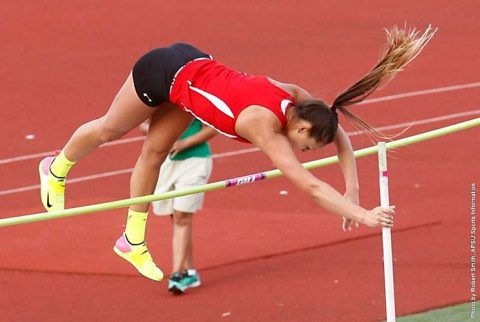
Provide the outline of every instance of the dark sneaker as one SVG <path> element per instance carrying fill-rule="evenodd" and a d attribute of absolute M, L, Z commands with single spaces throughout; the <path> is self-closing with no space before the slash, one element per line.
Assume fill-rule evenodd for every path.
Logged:
<path fill-rule="evenodd" d="M 179 273 L 174 273 L 169 277 L 168 284 L 168 290 L 173 293 L 177 295 L 180 295 L 184 293 L 186 289 L 186 287 L 182 284 L 183 274 Z"/>
<path fill-rule="evenodd" d="M 197 270 L 193 269 L 188 269 L 183 272 L 183 277 L 181 281 L 181 284 L 186 288 L 194 288 L 200 286 L 201 284 L 200 278 L 198 273 Z"/>

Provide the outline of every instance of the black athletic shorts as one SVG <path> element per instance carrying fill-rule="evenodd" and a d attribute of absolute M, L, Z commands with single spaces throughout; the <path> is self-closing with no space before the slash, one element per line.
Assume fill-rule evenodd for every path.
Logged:
<path fill-rule="evenodd" d="M 176 72 L 183 66 L 194 59 L 203 58 L 212 58 L 211 56 L 202 52 L 189 44 L 177 43 L 169 47 L 155 49 L 147 53 L 138 60 L 133 68 L 132 73 L 135 89 L 139 98 L 147 105 L 153 107 L 158 107 L 161 103 L 169 101 L 169 95 L 170 87 L 174 79 Z"/>

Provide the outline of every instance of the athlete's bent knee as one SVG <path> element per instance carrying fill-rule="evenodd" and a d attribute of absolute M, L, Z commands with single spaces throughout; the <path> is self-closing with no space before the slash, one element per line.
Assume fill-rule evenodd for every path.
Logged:
<path fill-rule="evenodd" d="M 145 163 L 146 163 L 152 166 L 159 167 L 165 160 L 168 155 L 169 151 L 169 149 L 159 149 L 152 146 L 146 142 L 145 142 L 143 147 L 142 150 L 141 157 Z"/>
<path fill-rule="evenodd" d="M 100 124 L 97 131 L 97 137 L 101 143 L 105 143 L 113 141 L 118 139 L 122 137 L 126 133 L 117 129 L 111 127 L 107 125 L 100 123 Z"/>

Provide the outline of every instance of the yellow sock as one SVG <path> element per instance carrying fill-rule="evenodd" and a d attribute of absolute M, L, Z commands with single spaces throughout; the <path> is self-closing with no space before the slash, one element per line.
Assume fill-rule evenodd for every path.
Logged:
<path fill-rule="evenodd" d="M 144 242 L 145 238 L 145 233 L 146 223 L 148 212 L 137 212 L 130 209 L 129 208 L 125 232 L 128 241 L 132 244 L 139 244 Z"/>
<path fill-rule="evenodd" d="M 50 172 L 57 177 L 66 177 L 66 176 L 68 172 L 75 163 L 75 162 L 71 161 L 66 158 L 64 153 L 62 149 L 59 155 L 55 158 L 50 167 Z"/>

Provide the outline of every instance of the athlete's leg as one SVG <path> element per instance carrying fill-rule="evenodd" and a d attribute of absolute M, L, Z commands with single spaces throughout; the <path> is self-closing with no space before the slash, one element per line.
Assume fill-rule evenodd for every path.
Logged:
<path fill-rule="evenodd" d="M 120 137 L 138 125 L 153 114 L 155 109 L 144 104 L 138 97 L 135 90 L 131 73 L 113 101 L 107 113 L 102 117 L 87 123 L 78 128 L 64 148 L 56 158 L 48 157 L 42 160 L 39 165 L 39 171 L 41 182 L 41 196 L 42 202 L 47 211 L 64 210 L 65 179 L 68 172 L 75 162 L 95 149 L 101 144 L 115 139 Z"/>
<path fill-rule="evenodd" d="M 119 138 L 152 116 L 157 108 L 153 108 L 146 105 L 138 98 L 134 85 L 132 75 L 130 74 L 111 104 L 110 108 L 104 116 L 89 122 L 78 128 L 66 145 L 63 150 L 65 157 L 69 160 L 74 162 L 80 159 L 102 144 Z"/>
<path fill-rule="evenodd" d="M 191 115 L 169 103 L 163 103 L 152 116 L 150 126 L 145 141 L 143 145 L 141 154 L 138 159 L 131 177 L 130 186 L 130 193 L 131 197 L 135 197 L 152 194 L 154 192 L 158 177 L 160 167 L 168 155 L 171 148 L 180 135 L 184 132 L 193 119 Z M 149 204 L 132 205 L 130 209 L 139 212 L 147 212 Z"/>
<path fill-rule="evenodd" d="M 173 144 L 184 131 L 192 120 L 192 116 L 169 103 L 163 103 L 155 112 L 151 119 L 149 129 L 143 146 L 141 155 L 138 159 L 131 177 L 130 186 L 130 193 L 131 197 L 135 197 L 152 194 L 156 185 L 161 165 L 167 156 Z M 139 205 L 131 206 L 128 212 L 127 221 L 124 234 L 118 239 L 114 248 L 115 252 L 130 263 L 143 275 L 154 280 L 162 280 L 163 274 L 153 261 L 144 242 L 149 203 Z"/>
<path fill-rule="evenodd" d="M 147 135 L 143 145 L 141 154 L 137 161 L 132 174 L 130 182 L 130 195 L 132 198 L 152 194 L 157 183 L 160 169 L 174 143 L 185 130 L 192 121 L 192 116 L 169 103 L 163 103 L 157 110 L 152 117 Z M 148 212 L 149 204 L 138 204 L 130 207 L 125 232 L 130 243 L 137 244 L 144 242 L 146 218 Z"/>

